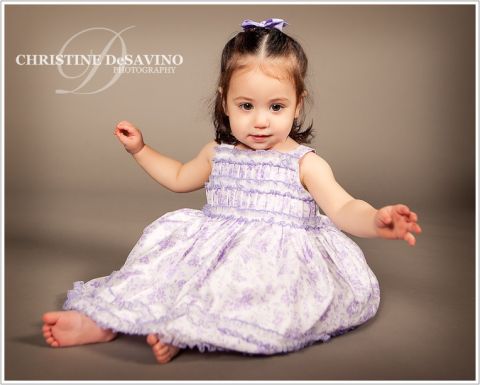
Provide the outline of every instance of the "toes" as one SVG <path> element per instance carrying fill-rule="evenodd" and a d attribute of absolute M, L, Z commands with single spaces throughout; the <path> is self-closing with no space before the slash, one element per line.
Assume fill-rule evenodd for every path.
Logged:
<path fill-rule="evenodd" d="M 172 347 L 168 347 L 168 350 L 164 353 L 154 353 L 156 359 L 158 363 L 163 364 L 169 362 L 180 352 L 180 348 Z"/>
<path fill-rule="evenodd" d="M 147 342 L 152 348 L 156 361 L 162 364 L 169 362 L 179 351 L 180 349 L 171 345 L 165 344 L 161 342 L 156 334 L 149 334 L 147 337 Z"/>
<path fill-rule="evenodd" d="M 170 361 L 174 355 L 170 346 L 166 346 L 165 345 L 161 346 L 155 346 L 153 350 L 154 350 L 154 354 L 156 359 L 159 363 L 165 363 Z"/>
<path fill-rule="evenodd" d="M 47 344 L 53 347 L 59 347 L 60 345 L 58 341 L 56 340 L 51 336 L 47 338 L 46 339 Z"/>
<path fill-rule="evenodd" d="M 170 361 L 171 360 L 171 356 L 167 353 L 167 354 L 159 356 L 156 356 L 156 360 L 160 363 L 166 363 Z"/>
<path fill-rule="evenodd" d="M 42 319 L 45 323 L 51 325 L 55 324 L 60 317 L 61 312 L 48 312 L 43 314 Z"/>
<path fill-rule="evenodd" d="M 47 338 L 51 336 L 52 336 L 52 331 L 50 327 L 43 327 L 42 329 L 43 333 L 43 336 Z"/>
<path fill-rule="evenodd" d="M 167 353 L 169 350 L 168 346 L 158 344 L 153 347 L 153 348 L 156 354 L 159 355 Z"/>
<path fill-rule="evenodd" d="M 156 335 L 154 334 L 149 334 L 147 337 L 147 343 L 152 346 L 153 346 L 159 342 L 159 341 Z"/>
<path fill-rule="evenodd" d="M 168 356 L 169 355 L 169 351 L 167 349 L 166 351 L 156 352 L 155 355 L 157 358 L 164 358 Z"/>

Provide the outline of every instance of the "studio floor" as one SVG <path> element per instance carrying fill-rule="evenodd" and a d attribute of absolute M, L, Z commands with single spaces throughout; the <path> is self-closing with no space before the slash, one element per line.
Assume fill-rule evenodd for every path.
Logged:
<path fill-rule="evenodd" d="M 368 263 L 379 280 L 381 292 L 381 305 L 375 317 L 351 332 L 334 338 L 325 343 L 319 342 L 300 351 L 283 355 L 250 357 L 238 353 L 200 352 L 196 350 L 185 350 L 165 366 L 157 364 L 143 336 L 122 335 L 112 342 L 57 349 L 51 348 L 44 342 L 41 331 L 41 316 L 46 311 L 59 310 L 73 282 L 107 275 L 119 268 L 148 222 L 141 213 L 119 226 L 107 221 L 113 217 L 99 215 L 105 208 L 104 201 L 99 200 L 99 209 L 87 211 L 97 215 L 89 219 L 80 206 L 58 201 L 51 214 L 74 218 L 75 230 L 53 217 L 39 218 L 37 230 L 25 227 L 25 218 L 8 217 L 5 242 L 5 346 L 4 371 L 6 380 L 260 380 L 370 380 L 396 380 L 401 381 L 424 380 L 475 380 L 475 209 L 453 210 L 417 210 L 423 230 L 414 248 L 401 241 L 354 238 L 364 252 Z"/>

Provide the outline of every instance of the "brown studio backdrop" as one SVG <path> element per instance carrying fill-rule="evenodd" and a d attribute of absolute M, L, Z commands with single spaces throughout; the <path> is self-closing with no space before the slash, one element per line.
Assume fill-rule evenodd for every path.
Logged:
<path fill-rule="evenodd" d="M 146 195 L 155 197 L 147 213 L 166 200 L 180 200 L 182 204 L 200 208 L 204 201 L 204 190 L 179 198 L 155 183 L 137 166 L 112 134 L 116 121 L 127 119 L 140 127 L 147 143 L 162 153 L 184 162 L 195 156 L 203 144 L 214 137 L 208 106 L 217 79 L 221 48 L 240 29 L 239 24 L 245 17 L 260 21 L 269 17 L 283 17 L 290 24 L 284 29 L 304 46 L 310 61 L 308 83 L 314 102 L 306 121 L 313 119 L 316 136 L 311 146 L 329 162 L 340 184 L 354 196 L 377 206 L 404 201 L 413 207 L 474 206 L 474 62 L 473 5 L 448 6 L 406 5 L 353 6 L 334 5 L 243 6 L 239 5 L 71 6 L 7 6 L 6 78 L 6 175 L 7 213 L 16 200 L 22 208 L 6 219 L 10 229 L 28 229 L 32 210 L 41 214 L 54 198 L 66 199 L 74 194 L 76 204 L 84 203 L 87 210 L 89 198 L 103 193 L 112 200 L 122 196 L 122 208 L 144 200 Z M 18 66 L 13 59 L 19 54 L 54 54 L 74 34 L 84 29 L 99 26 L 119 31 L 129 26 L 135 26 L 122 34 L 130 54 L 179 53 L 185 59 L 174 75 L 126 74 L 105 91 L 93 95 L 54 94 L 56 88 L 73 89 L 84 79 L 63 79 L 55 66 Z M 106 32 L 87 34 L 75 41 L 77 53 L 99 53 L 110 37 Z M 108 81 L 112 74 L 104 69 L 91 82 L 91 89 Z M 118 43 L 111 48 L 120 53 Z"/>
<path fill-rule="evenodd" d="M 6 5 L 6 36 L 6 209 L 9 234 L 33 230 L 41 221 L 44 233 L 36 236 L 56 235 L 77 226 L 65 210 L 72 205 L 84 205 L 82 212 L 86 217 L 94 205 L 121 199 L 120 209 L 135 212 L 149 200 L 148 219 L 162 215 L 162 210 L 186 206 L 200 208 L 205 200 L 203 190 L 180 197 L 159 186 L 137 166 L 112 134 L 115 123 L 124 119 L 130 120 L 142 130 L 146 142 L 160 152 L 184 162 L 194 157 L 202 145 L 214 137 L 208 107 L 218 73 L 221 48 L 240 29 L 239 25 L 245 17 L 260 21 L 269 17 L 283 17 L 290 24 L 284 29 L 304 46 L 310 61 L 308 83 L 314 102 L 306 121 L 313 119 L 316 136 L 311 146 L 329 162 L 339 183 L 355 197 L 366 200 L 376 207 L 403 201 L 414 208 L 474 206 L 474 5 L 301 5 L 275 6 L 209 5 L 99 6 Z M 129 26 L 135 26 L 122 34 L 130 54 L 179 53 L 185 59 L 174 75 L 126 74 L 105 91 L 93 95 L 55 94 L 56 88 L 73 89 L 84 79 L 63 79 L 55 66 L 18 66 L 13 59 L 19 54 L 55 54 L 74 33 L 90 27 L 106 27 L 118 31 Z M 75 53 L 99 53 L 111 36 L 101 30 L 76 40 Z M 107 82 L 112 74 L 104 68 L 91 82 L 90 89 Z M 101 217 L 105 222 L 129 220 L 124 212 Z M 55 214 L 57 204 L 65 204 L 62 217 Z M 111 48 L 120 53 L 118 43 Z"/>
<path fill-rule="evenodd" d="M 229 38 L 241 30 L 240 22 L 247 17 L 258 21 L 271 17 L 280 17 L 289 21 L 285 31 L 302 43 L 310 62 L 307 83 L 315 104 L 308 110 L 307 123 L 313 119 L 316 136 L 311 146 L 329 162 L 339 183 L 356 198 L 365 200 L 375 207 L 401 202 L 418 211 L 474 207 L 475 178 L 474 33 L 474 5 L 248 5 L 87 5 L 6 5 L 6 72 L 5 137 L 6 225 L 7 237 L 60 241 L 84 240 L 131 245 L 146 225 L 167 211 L 183 207 L 201 208 L 205 202 L 204 189 L 188 194 L 175 194 L 163 188 L 145 174 L 112 134 L 116 122 L 126 119 L 141 128 L 146 142 L 161 153 L 184 162 L 193 158 L 204 144 L 213 139 L 213 127 L 208 109 L 218 75 L 221 49 Z M 134 26 L 122 34 L 129 54 L 181 54 L 184 60 L 173 75 L 125 74 L 109 88 L 97 94 L 56 94 L 54 89 L 75 89 L 84 78 L 64 79 L 55 66 L 18 66 L 14 60 L 18 54 L 55 54 L 77 32 L 94 27 L 105 27 L 117 31 Z M 70 47 L 75 54 L 99 53 L 112 36 L 102 30 L 75 39 Z M 82 91 L 97 89 L 111 79 L 111 69 L 103 66 Z M 120 55 L 118 41 L 109 53 Z M 79 71 L 64 70 L 70 75 L 78 75 Z"/>
<path fill-rule="evenodd" d="M 5 5 L 6 379 L 159 379 L 155 367 L 145 370 L 150 354 L 143 344 L 132 345 L 131 339 L 106 348 L 113 359 L 110 371 L 105 362 L 94 372 L 79 370 L 74 366 L 98 357 L 88 349 L 71 351 L 82 356 L 81 360 L 64 360 L 53 366 L 40 360 L 49 360 L 53 352 L 45 351 L 38 325 L 31 324 L 42 312 L 60 307 L 73 282 L 109 274 L 121 266 L 145 226 L 166 212 L 185 207 L 200 208 L 206 203 L 204 190 L 175 195 L 149 178 L 112 135 L 116 122 L 126 119 L 137 125 L 152 148 L 183 162 L 191 160 L 205 143 L 213 139 L 213 129 L 207 107 L 216 86 L 221 49 L 229 38 L 241 30 L 240 21 L 249 18 L 259 21 L 274 16 L 289 21 L 285 31 L 302 43 L 310 62 L 308 84 L 314 103 L 306 122 L 313 119 L 316 136 L 311 146 L 330 163 L 338 181 L 352 195 L 377 207 L 403 201 L 419 213 L 426 229 L 414 250 L 401 243 L 356 238 L 381 282 L 383 301 L 375 324 L 363 328 L 356 338 L 339 340 L 325 350 L 325 357 L 303 362 L 302 354 L 290 361 L 282 361 L 280 372 L 299 379 L 471 379 L 474 343 L 475 7 L 473 5 Z M 182 54 L 184 61 L 174 75 L 124 75 L 107 90 L 93 95 L 55 94 L 54 89 L 74 89 L 84 78 L 65 80 L 55 66 L 19 66 L 14 62 L 18 54 L 55 54 L 72 35 L 91 27 L 107 27 L 117 32 L 129 26 L 134 26 L 122 35 L 130 54 Z M 106 32 L 86 35 L 74 43 L 75 54 L 99 53 L 110 37 Z M 362 361 L 359 353 L 354 362 L 343 364 L 346 351 L 358 351 L 348 343 L 364 338 L 363 348 L 373 347 Z M 91 82 L 92 88 L 104 84 L 112 77 L 106 68 L 101 68 Z M 251 378 L 277 378 L 262 367 L 249 373 Z M 371 368 L 370 358 L 384 358 L 383 351 L 394 357 Z M 185 371 L 164 368 L 171 378 L 186 377 Z M 341 370 L 327 360 L 342 357 Z M 410 364 L 412 346 L 419 365 Z M 309 362 L 326 362 L 313 371 Z M 461 209 L 469 214 L 458 218 L 455 213 Z M 141 364 L 131 362 L 138 352 Z M 323 348 L 305 354 L 322 354 Z M 142 365 L 141 370 L 131 370 L 135 364 Z"/>

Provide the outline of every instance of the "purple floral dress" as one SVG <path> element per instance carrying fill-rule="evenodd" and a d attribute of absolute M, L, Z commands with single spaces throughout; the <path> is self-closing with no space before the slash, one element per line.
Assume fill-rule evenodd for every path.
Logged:
<path fill-rule="evenodd" d="M 230 350 L 251 354 L 273 354 L 298 350 L 317 341 L 324 341 L 354 329 L 376 315 L 380 300 L 379 284 L 358 245 L 337 228 L 327 216 L 321 214 L 313 198 L 300 182 L 299 159 L 313 149 L 302 144 L 289 153 L 272 150 L 241 150 L 227 143 L 216 146 L 211 176 L 205 184 L 207 204 L 200 210 L 186 208 L 166 213 L 145 228 L 141 237 L 129 254 L 123 267 L 108 276 L 75 283 L 69 292 L 63 309 L 75 309 L 89 316 L 100 326 L 124 333 L 143 335 L 156 332 L 162 342 L 184 348 L 197 348 L 201 351 Z"/>

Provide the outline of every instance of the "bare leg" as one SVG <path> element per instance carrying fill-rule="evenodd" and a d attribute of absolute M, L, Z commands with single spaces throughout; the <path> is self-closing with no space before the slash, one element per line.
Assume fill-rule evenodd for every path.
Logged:
<path fill-rule="evenodd" d="M 82 313 L 75 311 L 59 311 L 55 312 L 48 312 L 44 314 L 42 318 L 44 323 L 42 329 L 45 340 L 51 347 L 62 347 L 101 342 L 108 342 L 115 338 L 117 334 L 111 330 L 101 328 L 91 319 Z"/>
<path fill-rule="evenodd" d="M 157 335 L 153 334 L 149 334 L 147 338 L 147 342 L 151 347 L 157 361 L 161 364 L 167 363 L 180 352 L 180 348 L 168 344 L 164 344 L 158 340 Z"/>

